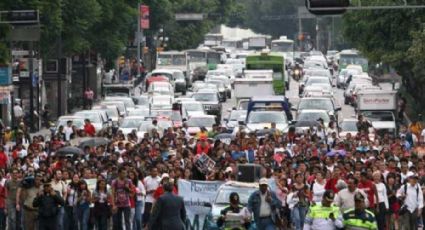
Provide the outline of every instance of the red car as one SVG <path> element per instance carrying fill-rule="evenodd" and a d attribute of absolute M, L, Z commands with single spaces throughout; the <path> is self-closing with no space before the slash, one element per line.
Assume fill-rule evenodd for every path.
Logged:
<path fill-rule="evenodd" d="M 167 77 L 160 75 L 154 75 L 156 76 L 152 76 L 146 79 L 146 92 L 148 89 L 149 85 L 153 82 L 169 82 L 169 79 Z"/>

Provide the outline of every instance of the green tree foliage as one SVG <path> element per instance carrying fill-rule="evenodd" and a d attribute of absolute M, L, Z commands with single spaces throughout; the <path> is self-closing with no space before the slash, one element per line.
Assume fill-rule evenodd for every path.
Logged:
<path fill-rule="evenodd" d="M 424 10 L 375 10 L 371 11 L 360 11 L 347 13 L 344 17 L 344 37 L 351 42 L 352 46 L 360 50 L 372 63 L 386 63 L 393 67 L 402 78 L 403 84 L 407 92 L 414 98 L 413 102 L 418 103 L 412 107 L 420 110 L 425 108 L 425 94 L 422 93 L 425 89 L 425 82 L 423 66 L 425 62 L 424 32 L 423 31 Z"/>

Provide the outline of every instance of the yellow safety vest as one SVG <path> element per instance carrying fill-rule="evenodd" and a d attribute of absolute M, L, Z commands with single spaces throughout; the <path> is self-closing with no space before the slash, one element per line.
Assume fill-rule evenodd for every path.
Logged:
<path fill-rule="evenodd" d="M 375 216 L 371 211 L 365 210 L 365 216 L 362 218 L 356 215 L 354 209 L 349 209 L 344 212 L 343 217 L 344 221 L 343 222 L 345 229 L 355 228 L 356 229 L 363 228 L 361 229 L 375 230 L 377 229 L 377 225 L 376 221 Z"/>
<path fill-rule="evenodd" d="M 329 207 L 325 207 L 320 204 L 319 205 L 315 205 L 310 207 L 310 210 L 306 216 L 312 219 L 325 219 L 329 218 L 330 214 L 333 213 L 335 218 L 337 218 L 339 214 L 339 208 L 333 205 L 332 205 Z"/>

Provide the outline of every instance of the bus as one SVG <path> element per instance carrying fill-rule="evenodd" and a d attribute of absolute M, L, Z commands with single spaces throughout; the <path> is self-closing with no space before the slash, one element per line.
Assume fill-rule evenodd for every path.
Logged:
<path fill-rule="evenodd" d="M 271 45 L 271 52 L 281 53 L 284 55 L 286 62 L 287 65 L 291 64 L 294 58 L 294 41 L 290 39 L 289 39 L 285 36 L 280 36 L 280 38 L 275 40 L 272 40 Z"/>
<path fill-rule="evenodd" d="M 283 54 L 266 52 L 260 52 L 262 53 L 251 54 L 246 57 L 246 70 L 273 70 L 273 86 L 275 95 L 285 95 L 285 87 L 287 90 L 286 82 L 288 77 L 286 73 L 284 62 L 284 58 Z"/>
<path fill-rule="evenodd" d="M 184 71 L 182 72 L 186 72 L 186 54 L 185 52 L 175 51 L 164 51 L 162 52 L 158 52 L 157 55 L 156 69 L 178 69 Z"/>
<path fill-rule="evenodd" d="M 188 75 L 191 75 L 191 80 L 194 81 L 199 80 L 203 80 L 208 70 L 212 70 L 216 69 L 217 65 L 221 63 L 222 57 L 222 53 L 208 49 L 195 49 L 191 50 L 186 50 L 186 67 Z"/>
<path fill-rule="evenodd" d="M 342 50 L 338 55 L 337 53 L 337 57 L 339 68 L 340 70 L 345 69 L 348 65 L 352 64 L 359 65 L 362 67 L 363 72 L 368 72 L 368 60 L 362 56 L 361 55 L 358 50 Z"/>

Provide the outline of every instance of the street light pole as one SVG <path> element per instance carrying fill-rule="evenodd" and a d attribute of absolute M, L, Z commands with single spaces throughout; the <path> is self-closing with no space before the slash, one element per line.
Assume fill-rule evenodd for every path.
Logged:
<path fill-rule="evenodd" d="M 141 27 L 141 3 L 139 3 L 138 6 L 138 13 L 137 22 L 138 20 L 137 27 L 137 33 L 136 37 L 137 45 L 137 77 L 140 77 L 141 73 L 140 71 L 141 65 L 141 40 L 143 40 L 143 30 Z"/>
<path fill-rule="evenodd" d="M 32 133 L 33 130 L 34 132 L 34 99 L 33 101 L 34 95 L 33 83 L 34 73 L 34 68 L 33 64 L 34 56 L 33 51 L 34 53 L 33 45 L 33 41 L 30 41 L 29 44 L 29 81 L 30 93 L 29 100 L 30 106 L 29 110 L 30 122 L 29 127 Z"/>

